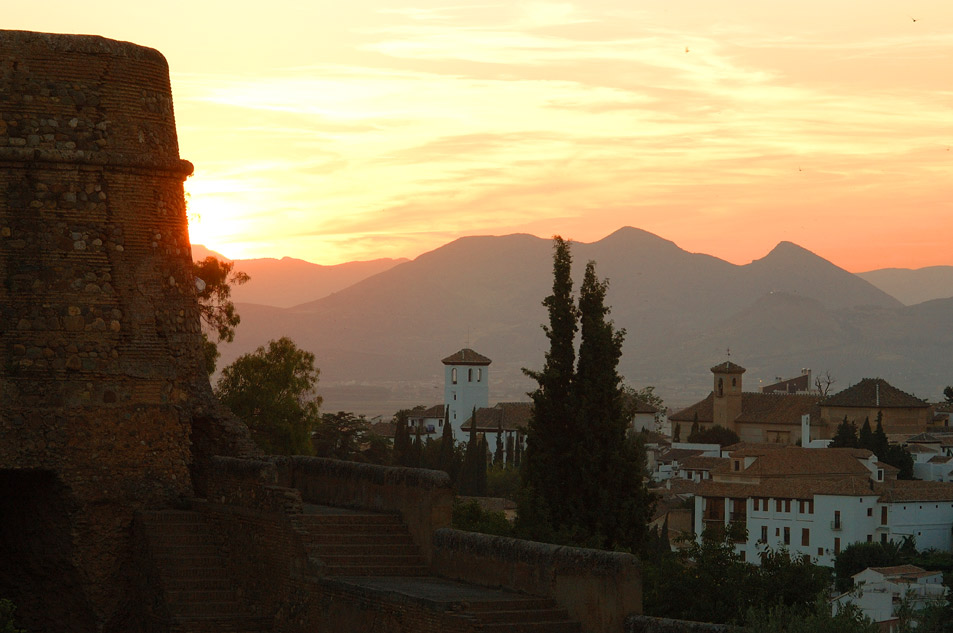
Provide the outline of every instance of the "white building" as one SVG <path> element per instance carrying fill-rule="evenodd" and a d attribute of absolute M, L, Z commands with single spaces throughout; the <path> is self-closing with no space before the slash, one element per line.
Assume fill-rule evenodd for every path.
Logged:
<path fill-rule="evenodd" d="M 886 623 L 896 619 L 898 606 L 905 600 L 912 610 L 919 610 L 930 605 L 946 603 L 946 588 L 942 583 L 942 571 L 926 571 L 911 564 L 891 567 L 868 568 L 852 576 L 855 589 L 832 600 L 832 609 L 835 614 L 846 604 L 851 603 L 857 606 L 865 616 L 877 623 Z"/>
<path fill-rule="evenodd" d="M 449 407 L 449 421 L 452 427 L 455 439 L 460 442 L 463 438 L 462 425 L 472 414 L 473 410 L 488 407 L 489 395 L 489 366 L 492 360 L 468 348 L 464 348 L 441 361 L 445 366 L 445 379 L 444 404 Z"/>
<path fill-rule="evenodd" d="M 953 546 L 953 484 L 896 480 L 896 469 L 876 461 L 876 456 L 864 449 L 811 449 L 788 447 L 780 450 L 743 450 L 732 453 L 727 466 L 712 471 L 712 480 L 699 483 L 695 499 L 695 531 L 699 536 L 705 528 L 725 529 L 733 523 L 745 526 L 748 535 L 735 545 L 747 561 L 757 564 L 766 548 L 787 548 L 793 556 L 808 557 L 817 564 L 832 566 L 836 555 L 849 544 L 857 542 L 900 542 L 912 536 L 918 549 L 934 548 L 951 551 Z"/>

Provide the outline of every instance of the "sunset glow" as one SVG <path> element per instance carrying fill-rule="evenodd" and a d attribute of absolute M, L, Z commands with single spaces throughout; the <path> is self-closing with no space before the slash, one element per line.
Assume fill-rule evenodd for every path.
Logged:
<path fill-rule="evenodd" d="M 752 1 L 519 1 L 495 4 L 360 0 L 344 3 L 278 1 L 267 4 L 167 1 L 162 8 L 125 2 L 24 2 L 6 9 L 4 28 L 92 33 L 158 48 L 170 62 L 181 155 L 197 166 L 188 183 L 192 240 L 234 258 L 291 256 L 324 264 L 381 257 L 413 257 L 463 235 L 523 232 L 592 242 L 627 224 L 651 231 L 686 248 L 742 264 L 764 255 L 779 241 L 791 240 L 849 270 L 953 264 L 949 240 L 953 232 L 953 4 L 949 0 L 769 3 Z"/>

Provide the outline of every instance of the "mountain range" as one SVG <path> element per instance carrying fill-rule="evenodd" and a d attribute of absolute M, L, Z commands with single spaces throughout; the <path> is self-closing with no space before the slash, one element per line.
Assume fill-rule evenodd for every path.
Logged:
<path fill-rule="evenodd" d="M 747 368 L 745 390 L 757 390 L 759 382 L 798 375 L 803 367 L 834 375 L 836 392 L 865 377 L 882 377 L 900 388 L 934 400 L 953 379 L 953 297 L 908 305 L 875 285 L 879 271 L 855 275 L 790 242 L 782 242 L 763 258 L 739 266 L 711 256 L 687 252 L 669 240 L 628 226 L 594 243 L 573 243 L 574 273 L 578 287 L 586 261 L 595 260 L 597 274 L 610 280 L 607 299 L 615 325 L 627 329 L 620 371 L 634 387 L 653 385 L 670 406 L 688 405 L 711 390 L 710 367 L 728 357 Z M 521 234 L 506 236 L 464 237 L 409 261 L 384 260 L 321 268 L 298 260 L 236 260 L 236 268 L 250 273 L 252 281 L 233 292 L 242 321 L 233 344 L 221 346 L 223 365 L 275 337 L 288 336 L 316 355 L 326 409 L 388 415 L 400 407 L 441 402 L 443 383 L 441 359 L 466 346 L 490 357 L 490 401 L 523 400 L 533 384 L 520 369 L 541 367 L 547 340 L 540 326 L 547 317 L 541 301 L 552 289 L 551 241 Z M 238 293 L 257 284 L 271 286 L 250 304 Z"/>

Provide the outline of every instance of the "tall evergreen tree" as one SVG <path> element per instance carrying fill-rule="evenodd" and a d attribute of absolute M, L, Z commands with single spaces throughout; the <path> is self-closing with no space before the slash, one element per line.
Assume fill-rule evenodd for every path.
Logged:
<path fill-rule="evenodd" d="M 680 436 L 681 428 L 679 423 L 676 423 L 675 426 L 673 433 L 672 441 L 675 442 L 679 442 L 681 441 Z"/>
<path fill-rule="evenodd" d="M 843 421 L 838 425 L 829 447 L 834 448 L 858 448 L 858 441 L 856 425 L 848 420 L 845 414 Z"/>
<path fill-rule="evenodd" d="M 542 372 L 524 371 L 539 382 L 539 388 L 531 394 L 534 402 L 522 472 L 525 492 L 520 501 L 519 526 L 529 536 L 580 545 L 638 549 L 644 539 L 652 501 L 643 481 L 644 457 L 638 442 L 628 441 L 622 382 L 617 370 L 625 332 L 617 331 L 608 317 L 609 309 L 605 302 L 608 283 L 597 278 L 594 263 L 588 263 L 580 291 L 578 310 L 573 304 L 570 273 L 571 261 L 568 244 L 557 237 L 555 241 L 553 294 L 543 301 L 549 311 L 550 325 L 544 328 L 551 344 Z M 578 364 L 574 364 L 574 334 L 581 330 Z"/>
<path fill-rule="evenodd" d="M 452 479 L 456 476 L 454 465 L 455 461 L 454 440 L 452 426 L 449 421 L 449 407 L 447 406 L 444 413 L 443 428 L 439 450 L 438 468 L 446 472 Z"/>
<path fill-rule="evenodd" d="M 574 340 L 577 329 L 577 313 L 572 294 L 571 261 L 570 244 L 557 235 L 554 239 L 553 292 L 542 301 L 549 315 L 549 326 L 543 326 L 549 345 L 542 371 L 522 370 L 538 382 L 538 388 L 532 392 L 533 410 L 526 433 L 526 449 L 522 457 L 521 474 L 524 486 L 524 495 L 519 517 L 529 536 L 543 538 L 551 516 L 561 516 L 562 497 L 567 485 L 567 477 L 573 469 L 567 467 L 565 460 L 576 434 L 570 423 L 573 419 L 572 385 L 575 369 L 575 353 Z"/>
<path fill-rule="evenodd" d="M 506 440 L 505 452 L 504 465 L 507 467 L 512 467 L 514 464 L 514 438 L 512 434 L 508 434 Z"/>
<path fill-rule="evenodd" d="M 504 447 L 502 422 L 499 422 L 498 431 L 496 437 L 496 445 L 493 460 L 494 467 L 495 466 L 503 467 L 504 454 L 503 456 Z"/>
<path fill-rule="evenodd" d="M 412 446 L 411 447 L 409 462 L 408 466 L 415 468 L 421 468 L 422 466 L 423 443 L 421 437 L 421 429 L 418 423 L 415 427 L 415 432 Z"/>
<path fill-rule="evenodd" d="M 873 433 L 869 419 L 869 417 L 865 417 L 865 421 L 860 430 L 858 437 L 858 444 L 860 448 L 864 448 L 876 453 L 874 445 L 874 440 Z"/>
<path fill-rule="evenodd" d="M 874 431 L 872 440 L 873 444 L 872 451 L 879 456 L 885 455 L 889 445 L 888 439 L 883 427 L 883 412 L 879 410 L 876 419 L 876 426 Z"/>

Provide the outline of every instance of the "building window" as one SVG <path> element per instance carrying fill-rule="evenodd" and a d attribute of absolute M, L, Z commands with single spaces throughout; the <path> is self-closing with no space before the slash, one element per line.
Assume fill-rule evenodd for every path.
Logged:
<path fill-rule="evenodd" d="M 734 471 L 740 471 L 740 460 L 734 460 L 733 463 Z"/>
<path fill-rule="evenodd" d="M 723 396 L 723 379 L 719 377 L 718 382 L 718 387 L 717 392 L 718 390 L 718 396 Z"/>
<path fill-rule="evenodd" d="M 452 393 L 452 397 L 455 402 L 457 399 L 457 395 L 455 391 L 453 392 Z"/>
<path fill-rule="evenodd" d="M 478 368 L 477 371 L 477 382 L 481 382 L 482 378 L 482 368 Z"/>
<path fill-rule="evenodd" d="M 761 537 L 760 541 L 766 544 L 768 535 L 768 530 L 767 526 L 761 526 Z"/>
<path fill-rule="evenodd" d="M 776 528 L 776 537 L 779 537 L 780 535 L 780 528 Z"/>
<path fill-rule="evenodd" d="M 824 549 L 821 547 L 820 546 L 817 550 L 817 555 L 819 556 L 823 556 L 824 554 Z"/>
<path fill-rule="evenodd" d="M 840 538 L 835 537 L 834 542 L 834 551 L 835 555 L 839 554 L 840 552 Z"/>
<path fill-rule="evenodd" d="M 737 383 L 736 377 L 735 379 L 733 376 L 732 381 L 732 387 L 736 387 Z"/>
<path fill-rule="evenodd" d="M 468 382 L 472 382 L 473 380 L 473 370 L 474 369 L 470 368 L 468 370 Z"/>
<path fill-rule="evenodd" d="M 813 514 L 814 512 L 814 502 L 813 498 L 808 500 L 808 514 Z"/>
<path fill-rule="evenodd" d="M 810 542 L 810 532 L 808 528 L 802 528 L 801 545 L 804 546 L 809 546 Z"/>
<path fill-rule="evenodd" d="M 883 481 L 884 477 L 884 470 L 882 469 L 878 469 L 877 472 L 877 481 Z"/>
<path fill-rule="evenodd" d="M 753 510 L 758 511 L 759 509 L 759 502 L 760 502 L 759 498 L 754 498 L 753 501 Z"/>
<path fill-rule="evenodd" d="M 871 543 L 872 541 L 872 535 L 870 534 L 868 534 L 866 539 L 868 543 Z"/>
<path fill-rule="evenodd" d="M 457 368 L 455 367 L 451 369 L 451 380 L 452 384 L 457 384 Z"/>
<path fill-rule="evenodd" d="M 839 510 L 834 512 L 834 519 L 832 527 L 834 529 L 841 529 L 841 514 Z"/>
<path fill-rule="evenodd" d="M 784 527 L 784 534 L 783 541 L 785 545 L 789 545 L 790 543 L 790 528 L 788 527 Z"/>
<path fill-rule="evenodd" d="M 872 507 L 868 507 L 870 508 L 867 508 L 867 515 L 868 517 L 872 517 Z"/>
<path fill-rule="evenodd" d="M 791 511 L 791 500 L 786 498 L 785 503 L 785 512 L 790 513 Z"/>
<path fill-rule="evenodd" d="M 883 506 L 881 509 L 881 525 L 887 525 L 888 510 L 887 506 Z"/>
<path fill-rule="evenodd" d="M 884 545 L 887 543 L 887 535 L 888 534 L 885 533 L 881 534 L 881 544 L 885 544 Z"/>
<path fill-rule="evenodd" d="M 776 512 L 782 512 L 782 500 L 780 499 L 776 499 Z"/>

